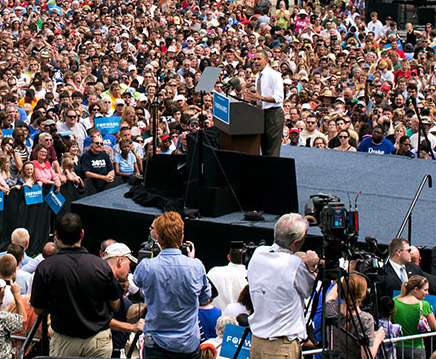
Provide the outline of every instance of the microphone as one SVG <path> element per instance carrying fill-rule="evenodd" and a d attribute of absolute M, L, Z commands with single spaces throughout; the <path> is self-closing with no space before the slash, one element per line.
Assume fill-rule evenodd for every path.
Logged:
<path fill-rule="evenodd" d="M 240 85 L 241 83 L 240 79 L 237 77 L 232 77 L 227 83 L 223 85 L 223 90 L 226 90 L 230 88 L 234 88 Z"/>

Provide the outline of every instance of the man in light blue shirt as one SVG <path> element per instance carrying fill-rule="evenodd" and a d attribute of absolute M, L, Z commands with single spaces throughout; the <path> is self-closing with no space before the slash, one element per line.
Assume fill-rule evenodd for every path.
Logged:
<path fill-rule="evenodd" d="M 163 214 L 152 223 L 151 228 L 155 229 L 158 241 L 162 249 L 161 253 L 157 257 L 142 260 L 136 269 L 134 275 L 134 281 L 143 291 L 148 309 L 144 327 L 144 358 L 200 358 L 200 333 L 198 323 L 198 312 L 199 304 L 205 303 L 211 297 L 211 290 L 207 280 L 205 269 L 200 260 L 184 256 L 179 248 L 183 240 L 184 224 L 179 214 L 174 212 L 168 212 Z M 188 256 L 192 252 L 188 250 Z"/>

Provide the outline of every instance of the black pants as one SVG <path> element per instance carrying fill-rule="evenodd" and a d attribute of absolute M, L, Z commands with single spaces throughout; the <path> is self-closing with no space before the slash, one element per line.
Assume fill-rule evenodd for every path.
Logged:
<path fill-rule="evenodd" d="M 284 119 L 284 110 L 280 107 L 276 107 L 264 110 L 265 117 L 264 128 L 264 133 L 261 137 L 261 147 L 263 156 L 267 156 L 280 157 L 280 152 L 282 139 L 283 135 Z"/>

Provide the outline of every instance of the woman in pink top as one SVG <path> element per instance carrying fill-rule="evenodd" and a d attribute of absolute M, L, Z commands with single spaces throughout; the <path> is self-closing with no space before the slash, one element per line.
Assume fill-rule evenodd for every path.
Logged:
<path fill-rule="evenodd" d="M 34 157 L 37 159 L 32 161 L 35 167 L 36 180 L 40 181 L 44 184 L 50 184 L 55 186 L 55 192 L 58 193 L 60 189 L 61 183 L 59 178 L 52 168 L 51 164 L 48 160 L 48 151 L 43 145 L 39 144 L 35 148 L 34 153 Z"/>

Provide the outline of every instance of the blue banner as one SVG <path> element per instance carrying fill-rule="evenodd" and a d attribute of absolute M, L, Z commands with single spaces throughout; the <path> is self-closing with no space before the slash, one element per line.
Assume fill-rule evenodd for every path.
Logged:
<path fill-rule="evenodd" d="M 225 330 L 223 335 L 222 348 L 220 354 L 221 357 L 228 358 L 233 358 L 236 351 L 241 340 L 245 327 L 238 326 L 230 324 L 226 324 Z M 249 333 L 245 339 L 240 352 L 237 358 L 240 359 L 250 359 L 251 337 L 251 333 Z"/>
<path fill-rule="evenodd" d="M 118 116 L 113 116 L 109 117 L 99 117 L 94 119 L 94 123 L 96 128 L 98 128 L 103 136 L 107 134 L 114 134 L 118 132 L 119 132 L 120 126 L 120 117 Z"/>
<path fill-rule="evenodd" d="M 44 199 L 45 201 L 53 211 L 55 214 L 59 214 L 58 213 L 64 204 L 65 200 L 64 196 L 60 193 L 54 193 L 54 186 L 53 186 L 45 197 Z"/>
<path fill-rule="evenodd" d="M 229 116 L 230 102 L 228 98 L 227 97 L 216 92 L 214 92 L 213 113 L 214 116 L 221 121 L 227 124 L 229 124 L 229 120 L 230 120 Z"/>
<path fill-rule="evenodd" d="M 34 184 L 31 188 L 27 186 L 24 186 L 24 192 L 26 205 L 31 205 L 41 203 L 43 202 L 43 196 L 42 187 L 38 185 Z"/>
<path fill-rule="evenodd" d="M 0 211 L 3 211 L 4 207 L 4 192 L 2 191 L 0 191 Z"/>
<path fill-rule="evenodd" d="M 13 129 L 2 129 L 2 132 L 3 138 L 10 137 L 12 138 L 12 135 Z"/>
<path fill-rule="evenodd" d="M 61 15 L 62 14 L 62 10 L 61 7 L 60 7 L 56 5 L 48 5 L 49 14 L 53 13 L 51 12 L 53 11 L 57 12 L 58 15 Z"/>

